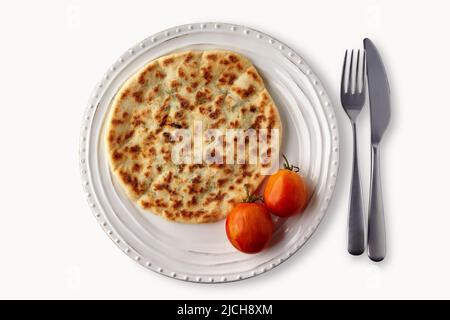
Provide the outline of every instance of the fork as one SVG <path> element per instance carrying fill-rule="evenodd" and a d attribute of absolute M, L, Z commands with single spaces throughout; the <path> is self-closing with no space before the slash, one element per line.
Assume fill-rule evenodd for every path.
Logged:
<path fill-rule="evenodd" d="M 353 140 L 353 161 L 351 187 L 349 208 L 348 225 L 348 252 L 353 255 L 359 255 L 363 253 L 365 249 L 365 235 L 362 191 L 359 173 L 356 120 L 365 103 L 365 52 L 362 53 L 362 59 L 360 59 L 361 53 L 359 49 L 357 52 L 356 67 L 356 71 L 353 73 L 354 61 L 354 50 L 351 51 L 349 66 L 347 73 L 348 49 L 345 54 L 342 72 L 341 87 L 341 103 L 350 120 L 352 126 Z"/>

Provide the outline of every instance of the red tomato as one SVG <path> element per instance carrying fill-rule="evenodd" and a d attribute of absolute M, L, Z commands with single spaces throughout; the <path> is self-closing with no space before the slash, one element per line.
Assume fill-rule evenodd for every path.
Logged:
<path fill-rule="evenodd" d="M 226 231 L 228 239 L 235 248 L 245 253 L 257 253 L 264 249 L 271 238 L 273 230 L 273 222 L 270 214 L 266 208 L 262 204 L 256 203 L 241 203 L 236 205 L 228 215 L 226 221 Z"/>
<path fill-rule="evenodd" d="M 265 187 L 263 196 L 265 205 L 270 212 L 281 217 L 288 217 L 302 210 L 306 207 L 308 199 L 308 193 L 306 185 L 302 177 L 297 173 L 293 171 L 294 166 L 290 166 L 286 159 L 286 169 L 282 169 L 280 170 L 269 178 Z"/>

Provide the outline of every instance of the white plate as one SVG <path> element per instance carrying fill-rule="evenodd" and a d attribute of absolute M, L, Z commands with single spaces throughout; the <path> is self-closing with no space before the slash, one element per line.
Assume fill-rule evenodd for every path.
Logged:
<path fill-rule="evenodd" d="M 178 279 L 196 282 L 227 282 L 248 278 L 271 270 L 294 254 L 311 236 L 323 218 L 334 189 L 338 166 L 338 131 L 334 112 L 329 99 L 320 81 L 301 57 L 286 45 L 266 34 L 246 27 L 221 23 L 200 23 L 175 27 L 156 34 L 135 45 L 121 56 L 106 73 L 96 88 L 87 108 L 81 131 L 80 156 L 83 185 L 95 216 L 110 238 L 131 258 L 143 266 L 164 275 Z M 311 201 L 304 214 L 285 219 L 277 220 L 274 236 L 268 248 L 259 254 L 249 255 L 238 252 L 231 246 L 226 238 L 224 221 L 211 224 L 189 225 L 168 222 L 153 214 L 144 212 L 128 200 L 119 185 L 115 183 L 109 170 L 104 148 L 104 121 L 112 98 L 124 81 L 149 61 L 175 50 L 221 48 L 233 50 L 243 54 L 250 59 L 260 72 L 281 114 L 283 125 L 283 143 L 282 150 L 294 164 L 298 164 L 312 191 Z"/>

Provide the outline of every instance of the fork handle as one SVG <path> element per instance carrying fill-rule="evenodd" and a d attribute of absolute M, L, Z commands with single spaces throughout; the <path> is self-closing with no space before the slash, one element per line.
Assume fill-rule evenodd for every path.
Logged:
<path fill-rule="evenodd" d="M 371 185 L 369 205 L 368 234 L 368 255 L 370 259 L 377 262 L 383 260 L 386 254 L 386 247 L 385 224 L 380 175 L 380 154 L 379 145 L 372 145 L 371 178 Z"/>
<path fill-rule="evenodd" d="M 363 204 L 362 191 L 359 173 L 357 138 L 356 122 L 352 121 L 353 141 L 353 163 L 350 198 L 348 222 L 348 252 L 353 255 L 359 255 L 364 252 L 365 248 L 364 225 L 365 225 L 364 220 Z"/>

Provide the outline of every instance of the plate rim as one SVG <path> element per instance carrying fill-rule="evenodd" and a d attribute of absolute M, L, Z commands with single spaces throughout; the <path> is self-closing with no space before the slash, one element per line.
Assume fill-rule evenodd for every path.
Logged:
<path fill-rule="evenodd" d="M 221 22 L 198 22 L 171 27 L 156 33 L 135 44 L 126 51 L 111 65 L 93 90 L 84 113 L 81 129 L 79 147 L 79 166 L 83 189 L 86 194 L 86 198 L 93 214 L 103 230 L 127 256 L 147 269 L 174 279 L 197 283 L 225 283 L 248 279 L 267 272 L 280 265 L 300 250 L 303 246 L 315 232 L 326 213 L 334 193 L 339 167 L 339 134 L 337 121 L 332 103 L 322 83 L 302 57 L 294 50 L 281 41 L 261 31 L 243 25 Z M 327 191 L 324 197 L 325 203 L 319 207 L 320 214 L 316 219 L 316 223 L 308 229 L 308 233 L 282 254 L 285 258 L 278 259 L 277 263 L 266 262 L 262 268 L 263 272 L 257 272 L 256 268 L 248 271 L 249 276 L 244 276 L 240 273 L 234 273 L 229 277 L 216 276 L 198 277 L 179 277 L 175 271 L 166 269 L 146 262 L 138 255 L 134 254 L 125 240 L 107 223 L 100 218 L 106 214 L 95 198 L 95 191 L 92 186 L 89 163 L 87 159 L 87 151 L 93 116 L 96 112 L 104 90 L 109 86 L 108 81 L 121 71 L 117 66 L 125 62 L 124 56 L 128 55 L 132 56 L 138 53 L 138 51 L 155 47 L 167 40 L 171 39 L 184 32 L 197 31 L 227 30 L 231 33 L 240 31 L 244 34 L 269 43 L 276 48 L 304 74 L 311 83 L 318 97 L 325 114 L 331 132 L 330 159 L 329 168 L 333 168 L 330 172 L 325 186 Z M 125 250 L 121 248 L 120 244 L 126 244 Z M 306 67 L 307 71 L 301 70 L 300 66 Z M 115 239 L 111 238 L 114 233 Z M 145 45 L 150 42 L 150 46 Z"/>

